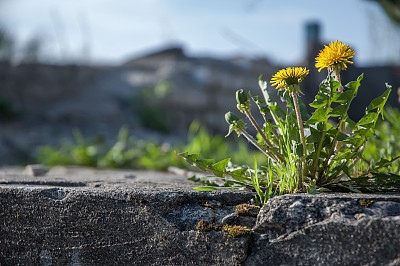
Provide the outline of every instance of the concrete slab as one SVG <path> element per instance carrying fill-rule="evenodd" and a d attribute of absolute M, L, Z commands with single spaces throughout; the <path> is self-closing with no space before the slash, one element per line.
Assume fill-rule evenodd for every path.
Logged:
<path fill-rule="evenodd" d="M 184 265 L 234 265 L 246 260 L 250 237 L 235 239 L 222 232 L 203 233 L 195 230 L 197 223 L 202 219 L 219 224 L 224 217 L 232 213 L 235 205 L 248 201 L 255 195 L 250 192 L 231 191 L 207 193 L 191 189 L 194 183 L 187 181 L 186 177 L 174 174 L 154 171 L 120 170 L 102 170 L 87 168 L 65 167 L 50 168 L 44 176 L 35 176 L 24 174 L 24 168 L 15 167 L 0 169 L 0 265 Z"/>
<path fill-rule="evenodd" d="M 70 187 L 92 186 L 101 186 L 109 184 L 114 184 L 135 185 L 133 184 L 161 185 L 188 188 L 194 187 L 195 183 L 191 181 L 187 180 L 188 174 L 184 170 L 179 174 L 168 172 L 145 170 L 134 170 L 128 169 L 124 170 L 118 169 L 99 169 L 87 167 L 61 166 L 53 167 L 47 170 L 42 166 L 41 175 L 32 174 L 41 166 L 36 166 L 18 167 L 0 167 L 0 184 L 7 185 L 15 184 L 24 185 L 44 185 Z M 31 169 L 36 167 L 36 170 Z"/>
<path fill-rule="evenodd" d="M 280 196 L 269 200 L 259 212 L 257 218 L 235 213 L 233 208 L 238 204 L 250 202 L 254 197 L 254 192 L 232 190 L 205 192 L 193 190 L 191 186 L 198 185 L 186 179 L 192 174 L 184 171 L 165 172 L 130 170 L 104 170 L 76 167 L 56 167 L 45 170 L 38 165 L 30 168 L 10 167 L 0 169 L 0 265 L 240 265 L 400 265 L 400 194 L 369 194 L 335 193 L 312 195 L 302 193 Z M 239 238 L 235 238 L 219 230 L 217 225 L 207 232 L 197 231 L 196 226 L 202 220 L 215 225 L 221 224 L 246 225 L 253 228 L 253 233 Z"/>

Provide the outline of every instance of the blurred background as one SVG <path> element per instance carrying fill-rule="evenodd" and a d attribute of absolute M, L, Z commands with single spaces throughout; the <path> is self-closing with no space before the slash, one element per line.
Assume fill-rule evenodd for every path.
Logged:
<path fill-rule="evenodd" d="M 266 57 L 274 63 L 284 65 L 299 64 L 304 58 L 307 50 L 306 43 L 305 25 L 311 21 L 317 22 L 321 27 L 320 39 L 324 42 L 338 39 L 352 46 L 357 54 L 355 61 L 359 66 L 398 64 L 400 59 L 399 15 L 398 1 L 338 0 L 334 2 L 313 0 L 298 1 L 294 0 L 274 1 L 267 0 L 209 1 L 160 0 L 138 1 L 114 1 L 72 0 L 67 3 L 48 0 L 2 0 L 0 8 L 0 24 L 2 28 L 2 34 L 10 44 L 8 55 L 14 61 L 36 61 L 61 64 L 69 63 L 90 65 L 105 64 L 118 65 L 129 59 L 169 46 L 182 46 L 188 56 L 209 56 L 219 58 L 228 58 L 239 55 L 253 58 Z M 4 50 L 1 56 L 6 57 Z"/>
<path fill-rule="evenodd" d="M 43 152 L 43 146 L 65 148 L 70 140 L 83 144 L 85 156 L 100 156 L 101 145 L 109 153 L 118 140 L 125 139 L 124 146 L 130 137 L 160 144 L 160 152 L 177 143 L 188 141 L 188 131 L 193 121 L 197 121 L 213 134 L 225 134 L 228 128 L 224 118 L 225 112 L 236 109 L 235 91 L 239 89 L 251 90 L 253 94 L 258 94 L 258 78 L 261 74 L 266 81 L 280 69 L 289 66 L 307 66 L 311 74 L 302 82 L 303 101 L 307 103 L 312 101 L 318 89 L 318 84 L 326 75 L 326 70 L 319 72 L 314 68 L 314 59 L 323 45 L 339 39 L 355 50 L 354 64 L 341 76 L 344 84 L 365 73 L 358 98 L 354 102 L 349 116 L 356 121 L 361 117 L 370 101 L 385 91 L 385 81 L 392 85 L 393 89 L 388 105 L 399 109 L 397 89 L 400 85 L 400 0 L 333 0 L 284 0 L 280 1 L 262 0 L 218 1 L 150 0 L 146 1 L 72 0 L 66 2 L 47 0 L 0 0 L 0 165 L 35 163 Z M 198 126 L 192 126 L 192 137 L 199 132 Z M 149 148 L 139 145 L 137 150 Z"/>

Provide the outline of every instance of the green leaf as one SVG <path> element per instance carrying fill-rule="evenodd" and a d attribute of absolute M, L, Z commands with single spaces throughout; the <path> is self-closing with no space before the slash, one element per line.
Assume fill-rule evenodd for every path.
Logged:
<path fill-rule="evenodd" d="M 249 168 L 243 167 L 241 168 L 240 168 L 231 172 L 232 175 L 235 176 L 243 176 L 248 169 Z"/>
<path fill-rule="evenodd" d="M 228 173 L 226 173 L 230 175 L 233 180 L 229 180 L 232 182 L 236 181 L 234 182 L 241 185 L 242 185 L 246 183 L 250 180 L 250 179 L 244 176 L 236 175 L 232 174 L 232 172 Z"/>
<path fill-rule="evenodd" d="M 187 152 L 185 157 L 182 153 L 182 157 L 183 156 L 190 160 L 194 161 L 198 160 L 196 159 L 201 155 L 196 153 L 194 154 L 189 154 Z"/>
<path fill-rule="evenodd" d="M 326 131 L 326 134 L 332 137 L 332 138 L 337 134 L 338 130 L 337 128 L 333 127 Z"/>
<path fill-rule="evenodd" d="M 357 147 L 357 146 L 361 145 L 364 141 L 363 138 L 359 137 L 350 137 L 352 138 L 348 138 L 344 140 L 343 139 L 343 143 L 352 145 Z"/>
<path fill-rule="evenodd" d="M 270 110 L 273 112 L 282 116 L 286 116 L 284 115 L 286 114 L 278 104 L 274 105 L 272 105 L 268 104 Z"/>
<path fill-rule="evenodd" d="M 342 93 L 338 93 L 338 98 L 334 97 L 333 101 L 335 102 L 344 104 L 348 102 L 353 100 L 354 96 L 354 94 L 353 90 L 349 89 L 351 90 L 347 90 Z"/>
<path fill-rule="evenodd" d="M 277 114 L 284 116 L 286 114 L 285 113 L 280 107 L 277 103 L 277 102 L 272 99 L 269 94 L 267 88 L 267 81 L 262 80 L 262 75 L 260 75 L 259 80 L 259 85 L 264 97 L 265 101 L 266 104 L 269 110 Z M 262 101 L 257 99 L 257 97 L 255 100 L 253 96 L 252 98 L 253 100 L 259 107 L 260 108 Z"/>
<path fill-rule="evenodd" d="M 363 137 L 369 134 L 369 133 L 373 133 L 371 131 L 371 129 L 360 128 L 356 130 L 353 133 L 353 137 Z"/>
<path fill-rule="evenodd" d="M 354 130 L 354 129 L 356 125 L 356 123 L 351 119 L 347 116 L 345 120 L 345 121 L 347 124 L 347 125 L 350 130 Z"/>
<path fill-rule="evenodd" d="M 392 86 L 391 86 L 387 84 L 386 85 L 388 88 L 382 95 L 378 97 L 373 100 L 372 101 L 366 110 L 367 112 L 369 111 L 377 108 L 382 109 L 386 102 L 388 98 L 391 91 Z"/>
<path fill-rule="evenodd" d="M 314 113 L 313 113 L 311 117 L 306 123 L 306 125 L 314 124 L 318 122 L 324 122 L 326 119 L 327 112 L 326 107 L 322 107 L 317 109 L 316 109 Z"/>
<path fill-rule="evenodd" d="M 360 85 L 361 81 L 363 78 L 363 74 L 361 74 L 357 79 L 357 81 L 354 81 L 350 82 L 344 86 L 346 87 L 354 90 L 356 92 L 353 94 L 357 94 L 358 89 Z"/>
<path fill-rule="evenodd" d="M 200 170 L 205 171 L 209 168 L 208 167 L 215 161 L 212 159 L 197 159 L 199 160 L 194 160 L 193 165 L 200 169 Z"/>
<path fill-rule="evenodd" d="M 369 128 L 360 128 L 353 132 L 353 138 L 357 138 L 361 140 L 360 141 L 356 146 L 362 145 L 363 142 L 371 136 L 374 132 L 374 130 Z"/>
<path fill-rule="evenodd" d="M 222 160 L 212 165 L 213 169 L 220 171 L 224 171 L 225 170 L 227 166 L 230 161 L 230 158 L 229 158 Z"/>
<path fill-rule="evenodd" d="M 356 125 L 356 126 L 360 126 L 374 122 L 377 117 L 378 114 L 373 112 L 367 114 L 362 118 L 360 120 Z"/>
<path fill-rule="evenodd" d="M 337 139 L 338 141 L 342 141 L 348 139 L 349 137 L 344 133 L 339 132 L 338 135 Z"/>
<path fill-rule="evenodd" d="M 317 94 L 314 101 L 310 104 L 311 107 L 318 108 L 327 105 L 329 100 L 329 95 L 321 94 Z"/>
<path fill-rule="evenodd" d="M 367 176 L 363 176 L 350 178 L 350 180 L 336 182 L 340 185 L 346 187 L 350 186 L 362 192 L 400 192 L 400 175 L 395 174 L 391 173 L 385 173 L 380 172 L 376 173 L 371 173 Z"/>
<path fill-rule="evenodd" d="M 310 128 L 310 134 L 307 138 L 307 143 L 319 143 L 322 136 L 322 132 L 320 132 L 317 130 L 311 127 Z"/>
<path fill-rule="evenodd" d="M 349 170 L 349 166 L 348 168 L 347 164 L 345 168 L 343 168 L 343 172 L 348 176 L 346 177 L 350 177 L 351 175 Z"/>
<path fill-rule="evenodd" d="M 336 155 L 331 159 L 335 161 L 340 161 L 346 159 L 344 160 L 348 160 L 352 159 L 353 155 L 352 153 L 348 152 L 340 152 L 340 153 Z"/>
<path fill-rule="evenodd" d="M 344 117 L 346 115 L 347 111 L 347 106 L 343 105 L 340 105 L 336 107 L 330 112 L 329 111 L 329 116 L 336 117 L 340 116 Z"/>
<path fill-rule="evenodd" d="M 237 187 L 223 187 L 207 186 L 203 186 L 199 187 L 193 187 L 193 189 L 201 191 L 212 191 L 226 189 L 237 189 Z"/>
<path fill-rule="evenodd" d="M 258 107 L 260 111 L 260 112 L 263 116 L 265 120 L 265 115 L 269 114 L 270 112 L 270 110 L 268 106 L 265 106 L 263 105 L 264 101 L 259 99 L 259 96 L 252 96 L 250 92 L 249 93 L 249 94 L 251 98 Z"/>
<path fill-rule="evenodd" d="M 336 176 L 342 171 L 343 171 L 343 169 L 347 167 L 345 162 L 342 163 L 338 164 L 333 167 L 330 172 L 332 173 L 332 175 L 327 177 L 327 179 L 326 183 L 332 182 L 333 178 L 334 180 Z M 346 158 L 345 156 L 344 158 Z"/>
<path fill-rule="evenodd" d="M 310 105 L 311 107 L 318 108 L 325 106 L 330 105 L 329 103 L 332 99 L 336 92 L 337 94 L 337 90 L 340 86 L 340 83 L 336 81 L 330 76 L 329 76 L 321 82 L 319 88 L 319 90 L 316 96 L 314 101 Z"/>
<path fill-rule="evenodd" d="M 277 103 L 273 100 L 271 98 L 269 94 L 267 89 L 268 85 L 267 81 L 262 80 L 262 75 L 260 75 L 259 80 L 259 86 L 263 94 L 265 101 L 266 104 L 269 105 L 276 105 Z"/>
<path fill-rule="evenodd" d="M 337 81 L 332 78 L 330 81 L 331 90 L 334 92 L 336 92 L 341 85 L 341 83 Z"/>
<path fill-rule="evenodd" d="M 265 82 L 262 78 L 262 75 L 260 75 L 259 78 L 259 86 L 262 91 L 267 90 L 268 84 L 266 80 Z"/>
<path fill-rule="evenodd" d="M 388 160 L 383 158 L 377 163 L 376 164 L 374 169 L 370 170 L 370 172 L 376 171 L 378 169 L 383 167 L 387 167 L 389 166 L 395 161 L 399 159 L 400 159 L 400 155 L 399 155 L 395 157 L 391 160 Z"/>
<path fill-rule="evenodd" d="M 212 165 L 213 164 L 215 160 L 213 159 L 197 159 L 197 163 L 201 165 L 208 166 Z"/>
<path fill-rule="evenodd" d="M 307 110 L 307 108 L 303 101 L 300 99 L 298 99 L 298 101 L 300 109 L 301 118 L 304 120 L 308 120 L 311 116 L 309 114 Z"/>
<path fill-rule="evenodd" d="M 295 145 L 295 149 L 296 155 L 300 157 L 303 156 L 303 147 L 302 143 L 296 143 Z"/>
<path fill-rule="evenodd" d="M 201 191 L 213 191 L 218 189 L 217 187 L 211 186 L 204 186 L 202 187 L 193 187 L 192 189 L 198 190 Z"/>
<path fill-rule="evenodd" d="M 374 129 L 375 125 L 375 123 L 373 122 L 370 123 L 362 125 L 363 128 Z"/>
<path fill-rule="evenodd" d="M 225 176 L 224 172 L 228 163 L 229 163 L 230 159 L 231 158 L 227 158 L 212 165 L 212 168 L 211 168 L 214 174 L 219 177 L 223 177 Z"/>
<path fill-rule="evenodd" d="M 223 180 L 237 184 L 241 187 L 246 186 L 247 182 L 250 179 L 244 175 L 245 171 L 248 169 L 246 168 L 240 170 L 230 171 L 225 169 L 230 159 L 226 159 L 221 161 L 214 164 L 214 160 L 208 159 L 197 159 L 199 156 L 196 154 L 189 154 L 186 152 L 178 154 L 181 156 L 191 164 L 195 166 L 204 172 L 208 171 L 212 171 L 214 175 L 215 175 Z M 227 175 L 233 178 L 228 180 L 224 178 Z"/>

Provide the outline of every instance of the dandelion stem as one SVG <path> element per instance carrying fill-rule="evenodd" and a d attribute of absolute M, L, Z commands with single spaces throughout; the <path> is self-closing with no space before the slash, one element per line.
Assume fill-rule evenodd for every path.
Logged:
<path fill-rule="evenodd" d="M 341 94 L 343 91 L 343 87 L 341 83 L 340 70 L 338 67 L 334 67 L 333 70 L 333 75 L 336 81 L 340 83 L 340 88 L 339 86 L 338 90 Z"/>
<path fill-rule="evenodd" d="M 273 147 L 272 143 L 268 140 L 261 128 L 259 126 L 250 112 L 251 111 L 245 110 L 245 113 L 246 115 L 249 119 L 252 124 L 256 129 L 258 132 L 262 137 L 266 144 L 271 148 Z"/>
<path fill-rule="evenodd" d="M 274 128 L 271 128 L 271 130 L 278 145 L 279 147 L 281 145 L 279 136 L 277 132 Z"/>
<path fill-rule="evenodd" d="M 306 145 L 304 133 L 303 122 L 301 117 L 300 110 L 297 97 L 297 94 L 294 92 L 291 93 L 293 99 L 296 115 L 298 123 L 300 138 L 303 148 L 303 154 L 301 162 L 302 166 L 302 170 L 300 172 L 300 179 L 299 177 L 300 188 L 303 189 L 303 176 L 307 173 L 306 162 L 306 155 L 307 157 L 306 149 Z"/>
<path fill-rule="evenodd" d="M 319 176 L 316 182 L 317 185 L 320 185 L 323 177 L 324 177 L 326 168 L 331 161 L 331 158 L 335 150 L 336 150 L 337 140 L 340 132 L 338 130 L 333 139 L 333 140 L 331 148 L 329 150 L 328 155 L 322 168 L 319 174 Z M 342 123 L 343 123 L 343 121 L 342 119 L 339 123 L 338 127 L 340 128 Z"/>
<path fill-rule="evenodd" d="M 313 167 L 311 175 L 311 178 L 314 179 L 315 177 L 316 172 L 318 165 L 319 160 L 321 151 L 323 146 L 323 142 L 325 138 L 326 130 L 326 121 L 324 124 L 324 130 L 321 137 L 320 141 L 318 145 L 318 149 L 314 159 Z"/>
<path fill-rule="evenodd" d="M 338 89 L 339 92 L 342 93 L 343 93 L 343 87 L 341 83 L 340 73 L 340 69 L 337 67 L 335 67 L 333 71 L 334 76 L 335 80 L 339 82 L 340 83 L 340 87 Z M 346 124 L 344 123 L 340 123 L 340 127 L 338 128 L 340 132 L 340 133 L 344 133 L 346 130 Z M 337 150 L 338 151 L 341 147 L 341 143 L 342 142 L 338 141 L 335 146 L 335 150 Z M 343 120 L 343 116 L 341 119 Z"/>
<path fill-rule="evenodd" d="M 286 163 L 286 160 L 279 154 L 271 152 L 268 148 L 266 149 L 258 144 L 256 140 L 246 131 L 244 129 L 240 129 L 240 133 L 250 142 L 262 152 L 269 157 L 274 160 L 279 160 L 283 162 L 284 163 Z"/>
<path fill-rule="evenodd" d="M 267 151 L 274 154 L 280 161 L 285 162 L 287 162 L 286 161 L 282 155 L 275 151 L 271 149 L 273 146 L 273 145 L 268 139 L 253 117 L 250 112 L 246 110 L 245 113 L 247 117 L 248 117 L 252 124 L 260 134 L 267 145 Z M 279 139 L 278 140 L 279 142 Z"/>

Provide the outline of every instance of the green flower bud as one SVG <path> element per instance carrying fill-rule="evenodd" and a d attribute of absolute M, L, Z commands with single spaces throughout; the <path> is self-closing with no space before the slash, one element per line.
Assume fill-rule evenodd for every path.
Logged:
<path fill-rule="evenodd" d="M 233 124 L 237 123 L 240 119 L 232 112 L 227 112 L 225 115 L 225 120 L 226 120 L 228 124 Z"/>
<path fill-rule="evenodd" d="M 225 136 L 229 136 L 232 131 L 234 131 L 240 136 L 242 130 L 244 130 L 245 126 L 243 120 L 239 119 L 235 114 L 231 112 L 227 112 L 225 115 L 225 119 L 229 125 L 229 131 L 227 135 Z"/>
<path fill-rule="evenodd" d="M 238 110 L 242 112 L 251 110 L 250 109 L 250 101 L 247 96 L 245 92 L 244 93 L 243 89 L 236 91 L 236 95 L 237 105 Z"/>

